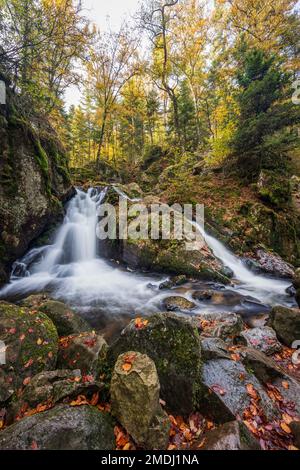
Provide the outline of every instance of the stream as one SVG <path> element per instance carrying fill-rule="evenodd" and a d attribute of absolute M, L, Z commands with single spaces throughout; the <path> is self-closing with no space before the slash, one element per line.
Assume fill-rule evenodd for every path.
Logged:
<path fill-rule="evenodd" d="M 96 233 L 96 227 L 98 220 L 97 209 L 105 198 L 106 190 L 100 191 L 92 188 L 86 193 L 78 189 L 75 197 L 67 204 L 65 219 L 55 235 L 53 244 L 32 249 L 21 259 L 14 264 L 10 282 L 0 290 L 0 299 L 17 301 L 33 293 L 48 292 L 55 298 L 64 301 L 81 314 L 96 329 L 103 332 L 120 329 L 134 316 L 162 310 L 162 300 L 171 295 L 181 295 L 191 300 L 193 290 L 212 289 L 222 294 L 215 302 L 206 301 L 197 303 L 197 307 L 192 313 L 219 312 L 235 312 L 247 316 L 267 313 L 271 306 L 276 304 L 294 306 L 296 301 L 285 292 L 291 283 L 287 281 L 254 274 L 217 239 L 203 232 L 205 240 L 216 256 L 234 272 L 233 285 L 227 288 L 210 282 L 196 281 L 171 290 L 161 291 L 158 287 L 167 277 L 162 275 L 138 273 L 102 258 Z"/>

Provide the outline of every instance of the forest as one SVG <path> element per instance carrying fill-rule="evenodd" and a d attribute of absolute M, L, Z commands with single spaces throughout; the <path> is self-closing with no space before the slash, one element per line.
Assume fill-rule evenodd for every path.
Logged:
<path fill-rule="evenodd" d="M 142 0 L 117 25 L 97 19 L 99 9 L 85 0 L 0 0 L 0 450 L 191 450 L 197 453 L 203 450 L 300 450 L 300 211 L 300 5 L 296 0 Z M 138 227 L 148 221 L 154 206 L 189 205 L 193 210 L 191 223 L 201 234 L 202 244 L 188 251 L 184 245 L 190 238 L 137 238 L 101 240 L 99 234 L 103 203 L 118 211 L 124 202 L 130 207 L 130 221 L 141 210 Z M 199 204 L 204 207 L 204 226 L 199 227 L 194 215 Z M 164 224 L 159 213 L 159 233 Z"/>

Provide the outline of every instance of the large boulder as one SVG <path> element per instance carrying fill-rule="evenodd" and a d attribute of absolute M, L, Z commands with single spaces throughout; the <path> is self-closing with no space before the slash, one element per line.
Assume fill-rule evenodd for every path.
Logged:
<path fill-rule="evenodd" d="M 45 118 L 34 114 L 33 108 L 30 112 L 30 118 L 23 115 L 24 99 L 11 91 L 7 85 L 6 90 L 6 106 L 0 106 L 0 238 L 0 284 L 10 272 L 12 263 L 26 252 L 31 242 L 37 238 L 47 227 L 63 218 L 64 213 L 62 203 L 71 197 L 75 192 L 71 185 L 68 169 L 68 160 L 65 149 L 59 141 L 57 134 Z"/>
<path fill-rule="evenodd" d="M 288 278 L 289 279 L 293 278 L 294 274 L 294 269 L 292 265 L 286 262 L 278 255 L 264 250 L 260 248 L 256 250 L 255 257 L 261 272 L 284 278 Z"/>
<path fill-rule="evenodd" d="M 269 324 L 275 331 L 279 340 L 289 347 L 291 346 L 293 342 L 299 340 L 300 336 L 300 310 L 279 306 L 275 306 L 272 310 L 270 314 Z"/>
<path fill-rule="evenodd" d="M 234 313 L 215 312 L 213 313 L 201 314 L 197 314 L 193 319 L 193 323 L 202 331 L 201 336 L 204 337 L 211 336 L 220 338 L 227 342 L 231 343 L 235 338 L 239 336 L 241 332 L 244 327 L 243 322 L 241 316 Z"/>
<path fill-rule="evenodd" d="M 72 407 L 68 405 L 59 405 L 51 410 L 25 418 L 9 427 L 0 433 L 0 450 L 113 450 L 115 446 L 113 421 L 109 415 L 101 412 L 95 407 L 90 406 Z"/>
<path fill-rule="evenodd" d="M 91 331 L 91 328 L 87 322 L 76 313 L 73 311 L 66 305 L 64 303 L 52 300 L 50 300 L 41 305 L 39 310 L 45 313 L 52 320 L 56 327 L 60 337 L 65 336 L 73 335 L 78 333 Z"/>
<path fill-rule="evenodd" d="M 60 339 L 57 363 L 59 369 L 74 369 L 72 370 L 80 369 L 83 374 L 97 377 L 102 369 L 106 355 L 108 346 L 103 336 L 99 335 L 94 332 L 89 332 L 76 335 L 73 335 Z"/>
<path fill-rule="evenodd" d="M 96 382 L 91 380 L 85 381 L 80 370 L 57 370 L 55 371 L 45 371 L 33 377 L 30 381 L 18 395 L 13 397 L 7 411 L 8 417 L 8 421 L 14 421 L 17 417 L 21 417 L 24 413 L 35 408 L 39 405 L 54 405 L 67 399 L 75 398 L 80 395 L 88 397 L 100 392 L 103 388 L 102 382 Z"/>
<path fill-rule="evenodd" d="M 46 294 L 39 294 L 37 295 L 32 295 L 28 297 L 21 302 L 21 305 L 26 307 L 44 312 L 53 322 L 56 327 L 60 337 L 67 336 L 78 333 L 91 331 L 91 328 L 88 323 L 71 309 L 65 303 L 51 299 Z"/>
<path fill-rule="evenodd" d="M 275 331 L 269 327 L 265 326 L 263 327 L 258 327 L 242 331 L 238 339 L 240 342 L 249 347 L 251 347 L 260 351 L 267 355 L 271 355 L 282 350 L 282 346 L 277 339 Z"/>
<path fill-rule="evenodd" d="M 108 363 L 113 367 L 119 355 L 130 350 L 146 354 L 153 360 L 156 366 L 161 386 L 161 398 L 166 401 L 167 409 L 186 416 L 193 411 L 197 403 L 197 396 L 199 389 L 199 380 L 201 373 L 201 346 L 197 329 L 192 326 L 190 321 L 171 313 L 154 314 L 149 317 L 142 328 L 140 324 L 133 320 L 123 331 L 120 337 L 110 347 L 108 353 Z"/>
<path fill-rule="evenodd" d="M 0 368 L 0 401 L 5 401 L 22 385 L 24 381 L 43 371 L 54 369 L 56 364 L 58 347 L 58 337 L 56 329 L 51 320 L 44 314 L 36 311 L 32 312 L 25 308 L 3 302 L 0 302 L 0 340 L 5 344 L 6 350 L 6 363 Z"/>
<path fill-rule="evenodd" d="M 236 421 L 232 421 L 222 425 L 215 429 L 208 432 L 205 436 L 204 446 L 203 444 L 200 449 L 202 451 L 212 451 L 210 450 L 218 451 L 231 450 L 229 451 L 238 450 L 260 450 L 260 447 L 255 439 L 247 428 L 242 422 Z M 192 448 L 196 450 L 200 448 L 195 443 Z"/>
<path fill-rule="evenodd" d="M 278 416 L 278 411 L 260 383 L 252 373 L 248 372 L 241 362 L 221 358 L 207 361 L 203 364 L 202 381 L 202 395 L 198 403 L 200 412 L 209 417 L 215 422 L 222 423 L 232 420 L 238 417 L 242 418 L 244 411 L 250 406 L 252 397 L 248 390 L 249 386 L 254 389 L 257 393 L 259 401 L 259 405 L 262 409 L 267 420 L 271 421 Z"/>
<path fill-rule="evenodd" d="M 111 395 L 112 413 L 120 423 L 127 431 L 138 445 L 147 449 L 155 449 L 162 450 L 166 449 L 168 443 L 170 427 L 170 421 L 166 413 L 163 411 L 159 402 L 160 386 L 155 364 L 148 356 L 133 352 L 127 352 L 119 357 L 115 366 L 112 377 L 111 386 Z"/>

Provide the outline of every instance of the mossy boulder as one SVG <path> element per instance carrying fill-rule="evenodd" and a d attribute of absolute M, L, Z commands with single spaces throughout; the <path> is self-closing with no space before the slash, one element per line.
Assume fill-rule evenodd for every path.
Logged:
<path fill-rule="evenodd" d="M 165 450 L 168 443 L 170 427 L 170 421 L 167 414 L 163 410 L 159 402 L 160 392 L 160 386 L 155 364 L 148 356 L 138 353 L 132 352 L 128 352 L 119 356 L 115 365 L 111 382 L 111 396 L 112 412 L 118 421 L 127 431 L 139 446 L 148 449 L 152 449 Z"/>
<path fill-rule="evenodd" d="M 119 355 L 128 351 L 135 351 L 149 356 L 155 363 L 161 387 L 161 398 L 166 401 L 167 409 L 180 414 L 187 415 L 193 411 L 197 404 L 197 397 L 199 390 L 199 380 L 202 365 L 201 356 L 201 346 L 197 329 L 192 327 L 191 322 L 172 313 L 154 314 L 148 318 L 148 324 L 142 328 L 138 328 L 134 320 L 123 330 L 121 336 L 109 347 L 107 358 L 109 366 L 113 368 Z"/>
<path fill-rule="evenodd" d="M 45 313 L 52 320 L 56 327 L 60 337 L 67 336 L 78 333 L 91 331 L 91 328 L 87 322 L 65 304 L 64 303 L 52 300 L 49 300 L 39 307 L 39 310 Z"/>
<path fill-rule="evenodd" d="M 300 309 L 292 309 L 285 307 L 280 306 L 276 306 L 271 311 L 269 320 L 269 324 L 275 331 L 280 341 L 286 345 L 290 347 L 294 341 L 300 340 Z"/>
<path fill-rule="evenodd" d="M 68 405 L 60 405 L 50 410 L 25 418 L 9 427 L 0 433 L 0 450 L 81 450 L 115 450 L 114 427 L 114 423 L 109 414 L 100 412 L 96 407 L 89 406 L 73 407 Z"/>
<path fill-rule="evenodd" d="M 55 369 L 57 357 L 58 345 L 58 336 L 57 331 L 52 321 L 44 314 L 40 312 L 34 311 L 4 302 L 0 302 L 0 339 L 4 344 L 6 348 L 6 363 L 0 368 L 0 401 L 5 401 L 21 386 L 24 380 L 32 377 L 42 371 Z"/>
<path fill-rule="evenodd" d="M 102 335 L 98 335 L 94 332 L 87 332 L 76 335 L 72 335 L 61 339 L 59 343 L 59 347 L 57 364 L 59 369 L 74 369 L 72 370 L 80 369 L 84 375 L 90 375 L 97 377 L 104 366 L 108 346 Z"/>

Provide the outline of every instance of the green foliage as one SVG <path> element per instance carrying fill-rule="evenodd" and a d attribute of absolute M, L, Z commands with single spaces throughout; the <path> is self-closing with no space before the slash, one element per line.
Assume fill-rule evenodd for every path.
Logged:
<path fill-rule="evenodd" d="M 181 131 L 184 149 L 188 151 L 195 151 L 197 147 L 198 143 L 198 138 L 197 125 L 195 105 L 191 95 L 191 91 L 189 86 L 187 80 L 183 80 L 180 86 L 180 92 L 178 98 L 178 106 L 179 124 Z"/>
<path fill-rule="evenodd" d="M 237 102 L 239 106 L 239 116 L 237 129 L 231 140 L 231 149 L 238 162 L 238 170 L 243 176 L 247 175 L 251 178 L 256 178 L 262 168 L 275 169 L 273 168 L 285 169 L 287 164 L 287 152 L 297 144 L 298 138 L 296 131 L 293 127 L 300 121 L 300 113 L 298 108 L 288 99 L 290 87 L 290 76 L 283 71 L 282 65 L 278 58 L 259 49 L 252 49 L 243 43 L 238 56 L 241 62 L 236 74 L 238 89 Z"/>

